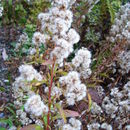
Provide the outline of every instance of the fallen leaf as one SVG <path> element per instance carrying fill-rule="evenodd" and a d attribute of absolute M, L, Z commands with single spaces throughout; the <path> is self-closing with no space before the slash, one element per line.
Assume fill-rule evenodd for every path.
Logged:
<path fill-rule="evenodd" d="M 101 104 L 102 102 L 102 97 L 99 96 L 97 90 L 92 88 L 89 88 L 88 91 L 89 94 L 91 95 L 92 101 L 96 102 L 97 104 Z"/>
<path fill-rule="evenodd" d="M 65 117 L 76 117 L 80 116 L 78 112 L 70 110 L 63 110 L 65 115 L 67 116 Z"/>

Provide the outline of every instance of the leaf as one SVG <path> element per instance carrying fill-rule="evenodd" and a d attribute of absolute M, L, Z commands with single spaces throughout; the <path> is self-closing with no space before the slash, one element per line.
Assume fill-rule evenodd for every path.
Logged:
<path fill-rule="evenodd" d="M 24 106 L 25 105 L 21 106 L 21 108 L 20 109 L 24 111 Z"/>
<path fill-rule="evenodd" d="M 11 119 L 0 119 L 1 124 L 2 123 L 5 123 L 9 125 L 9 127 L 12 127 L 13 125 L 13 123 Z"/>
<path fill-rule="evenodd" d="M 99 75 L 103 77 L 109 78 L 109 76 L 105 73 L 100 73 Z"/>
<path fill-rule="evenodd" d="M 110 2 L 110 0 L 107 0 L 107 5 L 109 9 L 109 12 L 111 16 L 111 23 L 115 22 L 114 21 L 115 16 L 115 12 Z"/>
<path fill-rule="evenodd" d="M 0 92 L 4 92 L 5 90 L 5 88 L 4 87 L 0 87 Z"/>
<path fill-rule="evenodd" d="M 63 110 L 66 117 L 76 117 L 80 116 L 78 112 L 69 110 L 65 109 L 67 110 Z"/>
<path fill-rule="evenodd" d="M 11 42 L 10 45 L 15 48 L 16 46 L 16 42 Z M 14 50 L 13 49 L 13 51 L 14 51 Z"/>
<path fill-rule="evenodd" d="M 43 116 L 43 120 L 46 127 L 47 125 L 47 116 Z"/>
<path fill-rule="evenodd" d="M 48 60 L 44 62 L 43 61 L 42 65 L 51 65 L 55 62 L 52 60 Z"/>
<path fill-rule="evenodd" d="M 92 104 L 92 99 L 90 94 L 88 93 L 87 93 L 89 105 L 88 103 L 88 109 L 90 112 Z"/>
<path fill-rule="evenodd" d="M 0 126 L 0 130 L 7 130 L 5 128 L 1 127 Z"/>
<path fill-rule="evenodd" d="M 91 96 L 92 100 L 93 101 L 97 103 L 97 104 L 101 104 L 102 103 L 102 99 L 103 97 L 98 95 L 98 93 L 96 89 L 92 88 L 88 88 L 88 91 Z"/>
<path fill-rule="evenodd" d="M 59 110 L 59 112 L 64 121 L 64 123 L 67 123 L 66 116 L 64 112 L 64 111 L 59 104 L 56 104 L 56 106 Z"/>
<path fill-rule="evenodd" d="M 12 0 L 10 0 L 8 2 L 10 7 L 11 5 L 12 7 Z"/>
<path fill-rule="evenodd" d="M 57 73 L 61 75 L 66 76 L 68 73 L 62 70 L 58 70 Z"/>
<path fill-rule="evenodd" d="M 35 124 L 32 125 L 29 125 L 22 128 L 19 130 L 42 130 L 44 129 L 39 126 Z"/>
<path fill-rule="evenodd" d="M 11 103 L 8 103 L 7 106 L 9 106 L 13 108 L 14 109 L 16 109 L 15 105 Z"/>
<path fill-rule="evenodd" d="M 12 113 L 15 118 L 16 116 L 16 115 L 13 109 L 9 107 L 5 107 L 8 111 Z"/>

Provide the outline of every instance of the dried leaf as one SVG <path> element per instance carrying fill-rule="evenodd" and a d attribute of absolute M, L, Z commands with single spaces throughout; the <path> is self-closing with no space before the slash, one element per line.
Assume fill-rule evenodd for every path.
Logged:
<path fill-rule="evenodd" d="M 89 88 L 88 91 L 91 96 L 92 100 L 93 101 L 97 103 L 97 104 L 101 104 L 102 102 L 102 97 L 99 96 L 97 90 L 95 89 Z"/>
<path fill-rule="evenodd" d="M 43 63 L 41 64 L 43 65 L 51 65 L 55 62 L 52 60 L 47 60 Z"/>

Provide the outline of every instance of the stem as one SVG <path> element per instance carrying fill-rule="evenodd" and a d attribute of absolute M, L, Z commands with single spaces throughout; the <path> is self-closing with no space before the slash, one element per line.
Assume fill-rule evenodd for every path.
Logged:
<path fill-rule="evenodd" d="M 48 103 L 48 109 L 49 107 L 47 118 L 47 126 L 46 130 L 47 130 L 51 129 L 49 128 L 50 122 L 50 115 L 51 101 L 51 92 L 53 81 L 54 73 L 54 69 L 55 61 L 52 66 L 51 75 L 51 80 L 49 88 L 48 99 L 49 100 Z"/>

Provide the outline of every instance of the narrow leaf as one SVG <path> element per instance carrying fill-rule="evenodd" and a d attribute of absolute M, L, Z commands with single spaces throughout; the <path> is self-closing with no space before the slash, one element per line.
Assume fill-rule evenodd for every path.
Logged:
<path fill-rule="evenodd" d="M 88 103 L 89 101 L 88 107 L 89 112 L 91 109 L 92 103 L 92 99 L 90 94 L 89 93 L 87 94 L 88 98 Z"/>
<path fill-rule="evenodd" d="M 67 110 L 68 109 L 64 110 L 63 110 L 65 114 L 66 117 L 78 117 L 79 115 L 79 113 L 75 111 Z"/>
<path fill-rule="evenodd" d="M 64 121 L 64 123 L 67 123 L 66 116 L 64 112 L 64 111 L 59 104 L 56 104 L 56 106 L 58 109 L 60 114 Z"/>

